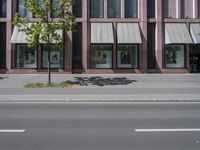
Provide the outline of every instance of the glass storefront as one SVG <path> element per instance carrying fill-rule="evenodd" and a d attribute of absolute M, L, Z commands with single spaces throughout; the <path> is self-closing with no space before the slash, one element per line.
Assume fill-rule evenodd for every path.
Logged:
<path fill-rule="evenodd" d="M 16 68 L 37 68 L 37 50 L 36 46 L 35 48 L 27 48 L 29 47 L 25 44 L 23 45 L 19 44 L 21 45 L 16 45 L 16 55 L 15 60 Z"/>
<path fill-rule="evenodd" d="M 28 12 L 27 13 L 27 9 L 24 7 L 23 2 L 26 2 L 28 0 L 18 0 L 18 12 L 21 16 L 22 17 L 26 17 Z"/>
<path fill-rule="evenodd" d="M 118 45 L 117 50 L 117 68 L 138 68 L 138 56 L 137 45 Z"/>
<path fill-rule="evenodd" d="M 184 68 L 185 66 L 185 46 L 183 45 L 166 45 L 165 48 L 165 67 L 168 68 Z"/>
<path fill-rule="evenodd" d="M 91 45 L 91 68 L 112 68 L 112 45 Z"/>
<path fill-rule="evenodd" d="M 52 45 L 51 48 L 50 58 L 51 60 L 51 68 L 63 68 L 63 47 L 61 46 L 56 45 Z M 47 45 L 43 45 L 42 48 L 42 68 L 48 68 L 48 47 Z"/>
<path fill-rule="evenodd" d="M 0 0 L 0 17 L 4 17 L 5 18 L 7 14 L 7 0 Z"/>

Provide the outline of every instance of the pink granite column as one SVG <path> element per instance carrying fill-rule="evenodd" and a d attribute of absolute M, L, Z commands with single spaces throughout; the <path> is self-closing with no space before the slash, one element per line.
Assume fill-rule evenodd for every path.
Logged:
<path fill-rule="evenodd" d="M 82 15 L 83 19 L 82 17 L 83 20 L 82 25 L 82 58 L 83 72 L 87 72 L 87 71 L 89 64 L 89 49 L 90 45 L 89 47 L 90 43 L 89 45 L 90 38 L 89 29 L 88 25 L 89 27 L 88 19 L 90 14 L 89 13 L 89 4 L 88 0 L 85 0 L 82 2 L 83 6 L 83 13 L 82 11 L 83 17 Z"/>
<path fill-rule="evenodd" d="M 197 0 L 193 0 L 193 9 L 191 10 L 190 11 L 194 10 L 193 11 L 193 17 L 194 19 L 198 18 L 198 1 Z"/>
<path fill-rule="evenodd" d="M 113 31 L 114 37 L 113 50 L 113 58 L 112 56 L 113 60 L 113 69 L 116 69 L 117 67 L 117 63 L 116 65 L 117 59 L 116 61 L 117 57 L 117 24 L 115 21 L 113 24 L 113 29 L 114 33 Z"/>
<path fill-rule="evenodd" d="M 66 32 L 65 35 L 65 58 L 64 56 L 65 62 L 65 66 L 64 64 L 65 68 L 65 71 L 69 73 L 72 73 L 72 32 L 70 31 L 68 32 Z"/>
<path fill-rule="evenodd" d="M 8 72 L 11 72 L 12 66 L 12 46 L 10 42 L 12 34 L 12 10 L 13 6 L 12 4 L 12 0 L 7 0 L 7 22 L 6 26 L 7 30 L 6 35 L 6 41 L 7 39 L 6 44 L 6 65 Z"/>
<path fill-rule="evenodd" d="M 156 66 L 157 71 L 159 71 L 160 72 L 162 68 L 163 64 L 163 55 L 164 45 L 164 41 L 163 37 L 165 34 L 163 29 L 162 14 L 163 14 L 162 9 L 162 0 L 156 0 L 156 7 L 155 5 L 156 10 L 155 15 L 156 19 L 156 23 L 155 44 Z"/>
<path fill-rule="evenodd" d="M 139 67 L 141 72 L 147 72 L 147 0 L 141 0 L 139 5 L 140 11 L 140 17 L 141 19 L 140 24 L 142 39 L 142 43 L 139 48 Z"/>
<path fill-rule="evenodd" d="M 189 44 L 187 44 L 185 50 L 186 48 L 185 59 L 186 69 L 187 69 L 189 73 L 190 70 L 190 61 L 189 63 L 190 55 L 189 57 L 190 51 Z"/>

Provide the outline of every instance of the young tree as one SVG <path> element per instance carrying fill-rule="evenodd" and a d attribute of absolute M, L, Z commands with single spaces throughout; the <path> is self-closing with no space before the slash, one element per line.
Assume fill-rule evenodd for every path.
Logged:
<path fill-rule="evenodd" d="M 51 84 L 51 62 L 50 55 L 52 47 L 51 45 L 55 45 L 56 42 L 59 46 L 63 46 L 62 41 L 63 37 L 58 33 L 59 30 L 68 31 L 74 31 L 76 27 L 76 18 L 75 18 L 70 10 L 70 8 L 74 3 L 75 0 L 26 0 L 23 4 L 26 9 L 31 13 L 33 14 L 37 21 L 35 22 L 30 23 L 30 18 L 28 17 L 22 17 L 18 12 L 15 16 L 14 19 L 13 24 L 18 27 L 20 32 L 24 32 L 27 36 L 28 47 L 32 47 L 43 43 L 47 44 L 48 52 L 48 84 Z"/>

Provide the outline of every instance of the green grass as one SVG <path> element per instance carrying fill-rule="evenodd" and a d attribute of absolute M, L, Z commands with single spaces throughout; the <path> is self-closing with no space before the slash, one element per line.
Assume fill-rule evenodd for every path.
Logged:
<path fill-rule="evenodd" d="M 72 85 L 68 83 L 63 83 L 65 82 L 61 83 L 51 83 L 50 85 L 46 83 L 30 83 L 23 86 L 26 88 L 68 88 L 72 87 Z"/>

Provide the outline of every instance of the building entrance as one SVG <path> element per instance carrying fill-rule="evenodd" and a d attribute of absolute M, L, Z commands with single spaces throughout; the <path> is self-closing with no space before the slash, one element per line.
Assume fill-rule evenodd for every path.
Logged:
<path fill-rule="evenodd" d="M 200 45 L 194 45 L 190 46 L 190 72 L 193 73 L 200 73 Z"/>

